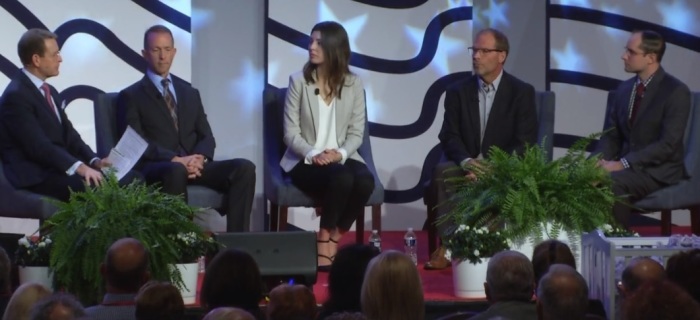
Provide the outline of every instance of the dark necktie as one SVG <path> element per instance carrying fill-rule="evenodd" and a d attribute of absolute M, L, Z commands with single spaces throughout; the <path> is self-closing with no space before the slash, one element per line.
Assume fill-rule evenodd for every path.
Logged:
<path fill-rule="evenodd" d="M 41 86 L 48 104 L 50 110 L 52 114 L 52 115 L 56 116 L 56 110 L 51 94 L 49 86 L 47 83 L 43 83 Z"/>
<path fill-rule="evenodd" d="M 646 87 L 645 86 L 643 82 L 638 82 L 638 83 L 635 89 L 635 94 L 631 112 L 630 115 L 630 124 L 634 123 L 635 118 L 637 113 L 639 110 L 644 93 Z"/>
<path fill-rule="evenodd" d="M 161 84 L 162 84 L 164 89 L 163 92 L 163 96 L 168 109 L 171 116 L 176 130 L 178 130 L 177 108 L 175 100 L 169 88 L 170 80 L 166 78 L 161 80 Z"/>

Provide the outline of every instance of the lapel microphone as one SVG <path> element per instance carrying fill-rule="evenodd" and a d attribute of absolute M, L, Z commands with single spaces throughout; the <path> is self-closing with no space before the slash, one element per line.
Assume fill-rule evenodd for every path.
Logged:
<path fill-rule="evenodd" d="M 318 88 L 317 87 L 314 91 L 315 95 L 319 95 L 320 93 L 320 89 Z"/>

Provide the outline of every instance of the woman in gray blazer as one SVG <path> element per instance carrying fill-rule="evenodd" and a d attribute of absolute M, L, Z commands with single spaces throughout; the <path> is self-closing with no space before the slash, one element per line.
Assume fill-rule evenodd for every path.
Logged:
<path fill-rule="evenodd" d="M 332 263 L 340 239 L 349 230 L 357 215 L 364 207 L 374 188 L 374 180 L 364 161 L 357 151 L 362 143 L 366 118 L 364 92 L 361 80 L 349 71 L 350 48 L 347 33 L 341 25 L 335 22 L 320 22 L 313 27 L 309 46 L 309 59 L 302 71 L 291 75 L 285 103 L 284 128 L 284 142 L 288 147 L 280 163 L 284 171 L 288 173 L 294 183 L 299 189 L 320 199 L 322 212 L 317 237 L 319 271 L 327 271 Z"/>

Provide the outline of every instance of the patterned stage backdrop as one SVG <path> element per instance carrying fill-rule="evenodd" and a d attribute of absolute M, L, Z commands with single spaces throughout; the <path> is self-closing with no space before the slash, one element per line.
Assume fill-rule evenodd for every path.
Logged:
<path fill-rule="evenodd" d="M 437 136 L 442 120 L 442 102 L 446 85 L 470 75 L 471 67 L 467 51 L 472 39 L 472 12 L 479 12 L 494 27 L 507 26 L 508 18 L 519 14 L 510 10 L 508 0 L 489 0 L 486 8 L 472 8 L 472 1 L 410 1 L 404 0 L 360 1 L 269 0 L 266 24 L 267 42 L 267 84 L 276 87 L 288 85 L 288 75 L 299 70 L 307 59 L 306 50 L 310 30 L 317 21 L 332 20 L 342 23 L 349 33 L 353 52 L 352 70 L 362 76 L 367 92 L 368 116 L 375 160 L 380 178 L 387 190 L 383 221 L 385 229 L 418 228 L 423 225 L 426 211 L 422 201 L 423 185 L 439 154 Z M 620 57 L 631 30 L 649 28 L 661 32 L 669 44 L 663 63 L 666 70 L 683 80 L 695 91 L 700 90 L 700 79 L 695 66 L 700 65 L 700 2 L 687 0 L 630 0 L 626 1 L 568 0 L 551 0 L 548 6 L 549 69 L 546 85 L 556 93 L 555 156 L 562 154 L 577 138 L 602 130 L 607 91 L 632 75 L 625 73 Z M 317 222 L 310 211 L 299 209 L 290 221 L 305 229 L 317 228 Z"/>
<path fill-rule="evenodd" d="M 191 77 L 190 0 L 148 1 L 97 1 L 65 0 L 57 1 L 27 0 L 23 1 L 3 0 L 0 4 L 0 28 L 3 40 L 0 44 L 0 88 L 4 89 L 21 66 L 17 53 L 17 41 L 28 28 L 45 28 L 57 34 L 63 60 L 59 76 L 48 80 L 60 93 L 66 104 L 67 115 L 87 143 L 95 149 L 95 135 L 93 113 L 93 100 L 98 93 L 118 91 L 142 77 L 146 66 L 141 57 L 143 45 L 143 33 L 150 25 L 161 24 L 168 26 L 173 32 L 177 49 L 177 55 L 172 67 L 173 74 L 189 82 Z M 33 232 L 36 228 L 37 222 L 0 218 L 0 232 Z"/>
<path fill-rule="evenodd" d="M 443 113 L 441 100 L 447 85 L 470 74 L 471 66 L 467 48 L 472 42 L 472 1 L 399 1 L 269 0 L 266 24 L 267 40 L 267 84 L 276 87 L 287 87 L 289 75 L 300 70 L 307 59 L 308 36 L 313 25 L 320 21 L 332 20 L 341 23 L 349 34 L 352 52 L 351 69 L 362 78 L 365 86 L 373 152 L 379 176 L 386 190 L 383 212 L 383 228 L 389 230 L 409 227 L 420 228 L 425 220 L 425 208 L 422 204 L 423 184 L 439 155 L 436 148 Z M 289 221 L 304 229 L 317 228 L 318 223 L 308 209 L 296 209 Z"/>

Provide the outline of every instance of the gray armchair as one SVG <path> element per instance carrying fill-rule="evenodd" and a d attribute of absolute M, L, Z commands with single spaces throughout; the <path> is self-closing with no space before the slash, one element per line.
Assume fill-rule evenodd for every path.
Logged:
<path fill-rule="evenodd" d="M 535 97 L 536 101 L 536 111 L 538 115 L 538 136 L 537 141 L 539 145 L 543 147 L 547 154 L 547 158 L 551 161 L 553 157 L 553 142 L 554 130 L 555 108 L 555 93 L 550 91 L 537 91 Z M 430 187 L 431 175 L 424 186 L 424 203 L 427 207 L 427 218 L 424 227 L 428 232 L 428 248 L 430 253 L 434 252 L 437 248 L 438 234 L 436 225 L 437 217 L 437 196 L 434 191 Z M 447 161 L 443 153 L 440 161 Z"/>
<path fill-rule="evenodd" d="M 690 210 L 691 224 L 691 230 L 693 234 L 700 235 L 700 92 L 691 92 L 691 107 L 687 125 L 684 136 L 685 155 L 684 162 L 690 178 L 683 180 L 677 184 L 656 191 L 633 204 L 636 208 L 641 209 L 641 213 L 661 212 L 661 234 L 667 236 L 671 234 L 671 211 L 685 209 Z M 609 127 L 607 121 L 615 91 L 610 91 L 608 95 L 605 129 Z"/>
<path fill-rule="evenodd" d="M 117 124 L 117 114 L 118 110 L 117 103 L 117 93 L 98 94 L 94 104 L 94 111 L 97 149 L 97 154 L 101 157 L 105 157 L 116 144 L 123 133 L 118 131 Z M 190 206 L 202 208 L 210 207 L 215 209 L 219 209 L 224 205 L 223 201 L 224 197 L 221 193 L 207 187 L 191 185 L 187 187 L 188 197 L 188 203 Z"/>
<path fill-rule="evenodd" d="M 263 91 L 264 161 L 264 191 L 266 200 L 270 202 L 270 231 L 283 231 L 287 229 L 288 207 L 317 207 L 316 200 L 304 193 L 293 185 L 290 180 L 283 172 L 279 163 L 286 149 L 283 139 L 283 124 L 284 104 L 287 88 L 278 89 L 273 87 L 268 87 Z M 381 231 L 381 206 L 384 201 L 384 189 L 378 178 L 373 160 L 368 126 L 366 123 L 363 143 L 358 151 L 365 161 L 375 180 L 375 188 L 366 205 L 372 207 L 372 229 Z M 356 243 L 364 243 L 364 210 L 358 214 L 356 226 Z"/>

